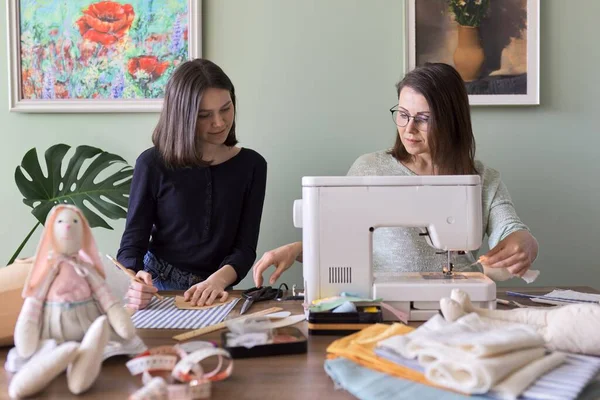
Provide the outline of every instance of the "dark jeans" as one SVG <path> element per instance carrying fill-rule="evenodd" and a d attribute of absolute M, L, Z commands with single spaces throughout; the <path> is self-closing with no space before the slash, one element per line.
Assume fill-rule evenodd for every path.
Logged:
<path fill-rule="evenodd" d="M 159 259 L 150 252 L 147 252 L 144 258 L 144 270 L 152 275 L 153 279 L 153 285 L 159 290 L 187 290 L 192 286 L 206 279 L 205 278 L 197 276 L 185 271 L 180 270 L 163 260 Z"/>

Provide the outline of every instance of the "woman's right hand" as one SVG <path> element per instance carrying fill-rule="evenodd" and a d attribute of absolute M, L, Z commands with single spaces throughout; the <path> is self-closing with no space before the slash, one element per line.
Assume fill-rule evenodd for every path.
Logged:
<path fill-rule="evenodd" d="M 270 267 L 275 265 L 276 269 L 270 277 L 270 284 L 273 285 L 282 273 L 290 267 L 296 260 L 301 262 L 302 250 L 302 242 L 296 242 L 285 245 L 273 250 L 267 251 L 253 267 L 253 276 L 256 287 L 261 287 L 263 283 L 263 273 Z"/>
<path fill-rule="evenodd" d="M 126 307 L 136 310 L 145 308 L 150 302 L 154 293 L 158 292 L 157 288 L 153 286 L 152 277 L 147 271 L 137 271 L 136 277 L 142 280 L 144 284 L 135 281 L 131 281 L 126 295 L 127 301 Z"/>

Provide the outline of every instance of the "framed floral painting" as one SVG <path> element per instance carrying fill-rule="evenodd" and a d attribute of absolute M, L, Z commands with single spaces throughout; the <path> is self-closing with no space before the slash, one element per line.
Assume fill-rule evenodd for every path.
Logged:
<path fill-rule="evenodd" d="M 405 50 L 406 69 L 410 70 L 428 62 L 443 62 L 454 66 L 461 75 L 465 83 L 471 105 L 539 105 L 539 0 L 406 0 L 407 7 L 405 11 L 407 32 Z"/>
<path fill-rule="evenodd" d="M 10 110 L 20 112 L 156 112 L 161 110 L 166 83 L 176 66 L 188 59 L 201 57 L 201 0 L 116 0 L 112 1 L 92 0 L 7 0 L 8 39 Z"/>

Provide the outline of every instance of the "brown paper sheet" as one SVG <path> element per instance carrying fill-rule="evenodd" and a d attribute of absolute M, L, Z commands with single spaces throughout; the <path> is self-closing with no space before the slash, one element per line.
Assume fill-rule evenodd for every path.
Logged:
<path fill-rule="evenodd" d="M 176 296 L 175 301 L 175 306 L 180 309 L 193 310 L 203 310 L 208 309 L 226 304 L 236 299 L 236 297 L 229 297 L 225 302 L 221 302 L 218 298 L 212 305 L 204 306 L 191 306 L 190 303 L 185 301 L 183 296 Z"/>

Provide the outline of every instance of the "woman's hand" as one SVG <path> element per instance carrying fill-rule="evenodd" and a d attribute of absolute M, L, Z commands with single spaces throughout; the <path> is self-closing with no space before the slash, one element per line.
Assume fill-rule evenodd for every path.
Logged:
<path fill-rule="evenodd" d="M 184 294 L 184 300 L 189 301 L 192 306 L 199 306 L 212 305 L 219 296 L 222 303 L 228 298 L 228 294 L 225 290 L 226 285 L 224 281 L 213 276 L 212 276 L 204 281 L 194 285 L 187 290 Z"/>
<path fill-rule="evenodd" d="M 285 245 L 273 250 L 267 251 L 253 267 L 253 276 L 256 287 L 261 287 L 263 283 L 263 273 L 270 267 L 275 265 L 276 269 L 270 277 L 270 284 L 273 285 L 284 271 L 288 269 L 296 260 L 301 261 L 302 249 L 302 242 L 297 242 Z"/>
<path fill-rule="evenodd" d="M 487 253 L 479 258 L 480 262 L 487 267 L 494 268 L 506 268 L 513 275 L 523 276 L 530 267 L 537 256 L 538 250 L 538 244 L 536 239 L 526 230 L 521 230 L 512 233 L 502 240 L 492 249 Z"/>
<path fill-rule="evenodd" d="M 157 288 L 153 286 L 152 277 L 148 272 L 142 270 L 137 272 L 136 277 L 140 278 L 145 283 L 143 284 L 132 280 L 126 295 L 127 301 L 126 307 L 136 310 L 145 308 L 150 302 L 154 293 L 158 292 Z"/>

